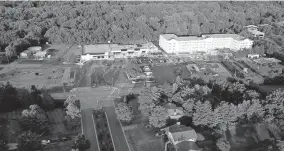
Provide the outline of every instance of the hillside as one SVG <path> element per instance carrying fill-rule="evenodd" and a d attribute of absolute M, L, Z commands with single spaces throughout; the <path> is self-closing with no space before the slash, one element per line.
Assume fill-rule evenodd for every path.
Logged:
<path fill-rule="evenodd" d="M 105 42 L 110 41 L 117 43 L 129 43 L 144 40 L 157 41 L 160 33 L 174 33 L 178 35 L 197 35 L 203 33 L 240 33 L 245 25 L 254 24 L 267 24 L 276 23 L 284 20 L 284 14 L 283 10 L 284 6 L 284 2 L 173 2 L 76 2 L 0 2 L 0 49 L 8 54 L 13 55 L 22 51 L 31 45 L 36 45 L 48 41 L 53 43 L 80 44 L 107 43 Z M 273 24 L 273 26 L 262 28 L 267 33 L 273 35 L 276 39 L 272 40 L 282 42 L 283 29 L 279 27 L 280 24 Z"/>

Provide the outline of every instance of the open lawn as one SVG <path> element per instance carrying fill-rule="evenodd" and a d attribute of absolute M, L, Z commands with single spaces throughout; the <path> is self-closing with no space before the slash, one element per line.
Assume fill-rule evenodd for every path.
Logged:
<path fill-rule="evenodd" d="M 77 62 L 76 61 L 76 55 L 81 55 L 82 53 L 82 47 L 79 47 L 79 45 L 74 45 L 70 47 L 66 52 L 63 57 L 64 58 L 64 62 L 73 63 Z"/>
<path fill-rule="evenodd" d="M 110 68 L 112 69 L 107 69 L 105 73 L 103 75 L 104 80 L 106 81 L 108 85 L 112 85 L 112 84 L 116 83 L 119 77 L 120 72 L 121 68 Z"/>
<path fill-rule="evenodd" d="M 155 135 L 155 134 L 152 129 L 143 127 L 135 127 L 137 128 L 125 130 L 125 133 L 129 143 L 131 150 L 132 151 L 163 151 L 164 149 L 164 143 L 162 139 L 162 138 L 153 136 Z"/>
<path fill-rule="evenodd" d="M 62 142 L 51 144 L 45 146 L 43 150 L 46 151 L 71 151 L 73 145 L 73 141 L 71 139 L 70 141 Z"/>
<path fill-rule="evenodd" d="M 21 114 L 23 110 L 24 109 L 19 109 L 11 112 L 5 113 L 0 113 L 0 118 L 5 118 L 3 119 L 9 120 L 16 119 L 17 120 L 21 118 Z"/>
<path fill-rule="evenodd" d="M 271 92 L 276 90 L 279 89 L 284 89 L 284 85 L 260 85 L 259 88 L 260 91 L 266 93 L 271 93 Z"/>
<path fill-rule="evenodd" d="M 18 62 L 20 63 L 18 64 L 43 64 L 47 62 L 44 60 L 23 60 Z"/>
<path fill-rule="evenodd" d="M 17 136 L 22 132 L 20 124 L 17 120 L 2 120 L 0 124 L 0 140 L 4 140 L 8 142 L 9 143 L 16 143 L 17 141 Z"/>
<path fill-rule="evenodd" d="M 60 108 L 58 108 L 51 111 L 46 112 L 48 118 L 52 125 L 51 132 L 49 133 L 51 133 L 49 137 L 56 137 L 58 135 L 65 135 L 76 134 L 80 132 L 80 127 L 75 128 L 77 129 L 72 130 L 68 130 L 66 126 L 64 124 L 64 117 L 66 114 L 64 110 Z"/>
<path fill-rule="evenodd" d="M 189 76 L 191 75 L 190 73 L 187 69 L 185 65 L 180 65 L 178 66 L 174 65 L 170 65 L 168 66 L 158 66 L 152 67 L 153 73 L 154 76 L 156 81 L 161 84 L 162 84 L 166 83 L 164 82 L 173 83 L 173 80 L 174 82 L 176 76 L 175 76 L 174 72 L 176 68 L 181 67 L 183 71 L 182 76 L 180 77 L 185 78 L 191 77 Z"/>
<path fill-rule="evenodd" d="M 55 58 L 63 57 L 66 53 L 72 46 L 73 45 L 59 44 L 51 44 L 46 46 L 45 45 L 46 49 L 52 49 L 59 50 L 55 52 Z"/>

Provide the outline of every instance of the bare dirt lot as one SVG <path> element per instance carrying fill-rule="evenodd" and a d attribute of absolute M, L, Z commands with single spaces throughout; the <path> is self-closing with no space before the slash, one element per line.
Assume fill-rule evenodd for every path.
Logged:
<path fill-rule="evenodd" d="M 2 74 L 1 75 L 0 80 L 3 81 L 10 81 L 17 85 L 27 86 L 34 85 L 38 86 L 39 87 L 47 87 L 47 88 L 55 86 L 62 86 L 62 79 L 64 74 L 65 74 L 64 79 L 65 81 L 69 81 L 69 76 L 71 72 L 76 72 L 74 67 L 74 69 L 69 69 L 72 68 L 70 67 L 56 66 L 42 66 L 44 67 L 37 68 L 19 69 L 15 69 L 6 73 Z M 67 69 L 71 70 L 65 70 Z M 69 72 L 69 73 L 65 73 L 67 72 Z"/>

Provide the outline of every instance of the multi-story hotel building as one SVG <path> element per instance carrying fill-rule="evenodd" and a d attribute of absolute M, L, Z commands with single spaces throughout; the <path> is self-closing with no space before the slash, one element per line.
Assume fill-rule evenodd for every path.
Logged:
<path fill-rule="evenodd" d="M 249 49 L 253 46 L 253 41 L 245 38 L 236 34 L 208 34 L 200 36 L 177 36 L 174 34 L 161 34 L 159 38 L 159 44 L 162 49 L 167 53 L 176 53 L 174 54 L 182 53 L 186 53 L 193 54 L 199 52 L 206 52 L 206 53 L 212 50 L 227 48 L 232 50 L 233 51 L 237 51 L 245 48 Z"/>

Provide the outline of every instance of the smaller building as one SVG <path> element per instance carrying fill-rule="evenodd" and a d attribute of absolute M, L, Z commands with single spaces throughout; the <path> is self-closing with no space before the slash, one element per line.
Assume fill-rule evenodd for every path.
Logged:
<path fill-rule="evenodd" d="M 172 125 L 163 129 L 162 130 L 166 132 L 166 134 L 171 142 L 175 145 L 181 142 L 186 141 L 190 141 L 195 142 L 197 139 L 197 134 L 193 128 L 185 126 L 186 125 L 181 125 L 180 122 L 176 122 L 178 123 L 174 125 Z"/>
<path fill-rule="evenodd" d="M 200 148 L 195 144 L 197 143 L 189 141 L 186 141 L 179 143 L 174 147 L 176 147 L 176 151 L 200 151 Z"/>
<path fill-rule="evenodd" d="M 176 119 L 176 120 L 180 118 L 186 114 L 184 113 L 182 108 L 177 107 L 175 104 L 171 103 L 168 103 L 163 106 L 167 111 L 168 113 L 168 116 L 172 119 Z"/>
<path fill-rule="evenodd" d="M 261 56 L 258 54 L 248 54 L 248 58 L 253 59 L 257 59 Z"/>
<path fill-rule="evenodd" d="M 257 29 L 260 27 L 253 25 L 247 25 L 249 26 L 244 26 L 246 27 L 248 32 L 251 33 L 254 38 L 264 38 L 265 34 L 264 32 L 261 32 Z"/>
<path fill-rule="evenodd" d="M 18 144 L 19 143 L 8 143 L 7 146 L 9 151 L 14 151 L 18 150 L 18 146 L 17 148 Z"/>
<path fill-rule="evenodd" d="M 83 52 L 81 56 L 81 61 L 96 60 L 106 59 L 121 58 L 128 58 L 141 56 L 146 55 L 149 53 L 152 53 L 159 52 L 158 49 L 153 43 L 149 42 L 148 43 L 142 44 L 123 45 L 119 44 L 105 44 L 87 45 L 83 46 Z"/>
<path fill-rule="evenodd" d="M 43 59 L 47 57 L 47 52 L 45 51 L 38 51 L 40 52 L 36 52 L 34 56 L 36 59 Z"/>
<path fill-rule="evenodd" d="M 264 38 L 265 34 L 264 32 L 261 32 L 257 30 L 248 30 L 253 36 L 255 38 Z"/>
<path fill-rule="evenodd" d="M 20 58 L 29 58 L 28 55 L 29 57 L 29 53 L 33 53 L 29 50 L 26 50 L 20 53 Z"/>
<path fill-rule="evenodd" d="M 170 143 L 174 145 L 176 151 L 200 151 L 199 147 L 195 144 L 196 140 L 197 140 L 198 136 L 194 129 L 191 128 L 184 125 L 181 125 L 179 121 L 177 124 L 173 125 L 170 126 L 163 129 L 161 129 L 161 131 L 165 131 Z"/>
<path fill-rule="evenodd" d="M 81 61 L 95 60 L 108 59 L 110 54 L 109 52 L 110 48 L 109 44 L 100 44 L 96 45 L 84 45 L 83 48 L 83 52 L 81 56 Z"/>
<path fill-rule="evenodd" d="M 41 51 L 42 51 L 42 47 L 40 46 L 32 46 L 34 47 L 29 47 L 28 50 L 30 50 L 30 51 L 35 53 Z"/>

